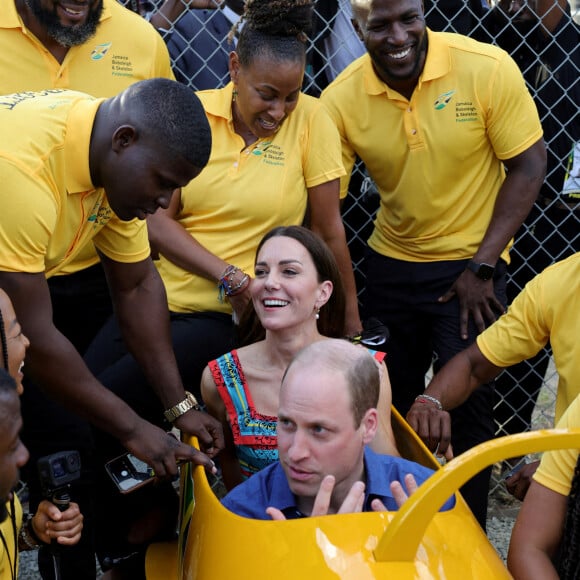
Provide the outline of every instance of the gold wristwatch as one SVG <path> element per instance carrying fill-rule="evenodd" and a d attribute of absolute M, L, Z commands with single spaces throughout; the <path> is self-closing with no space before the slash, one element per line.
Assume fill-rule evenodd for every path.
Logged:
<path fill-rule="evenodd" d="M 184 400 L 172 407 L 164 411 L 164 415 L 167 420 L 172 423 L 178 418 L 189 410 L 193 409 L 197 411 L 201 411 L 201 407 L 193 394 L 185 390 L 186 397 Z"/>

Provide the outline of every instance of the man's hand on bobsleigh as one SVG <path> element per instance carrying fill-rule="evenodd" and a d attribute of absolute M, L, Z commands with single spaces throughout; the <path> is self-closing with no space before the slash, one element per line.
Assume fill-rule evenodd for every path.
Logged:
<path fill-rule="evenodd" d="M 177 440 L 173 435 L 166 432 L 162 429 L 144 420 L 140 419 L 138 423 L 129 436 L 121 441 L 125 448 L 152 468 L 159 479 L 171 478 L 176 476 L 178 472 L 178 465 L 187 462 L 201 465 L 208 471 L 212 473 L 218 472 L 214 463 L 206 454 L 199 451 L 193 447 Z"/>
<path fill-rule="evenodd" d="M 173 424 L 183 432 L 190 435 L 194 435 L 198 438 L 201 450 L 205 452 L 210 457 L 215 457 L 225 446 L 223 430 L 220 422 L 207 413 L 200 411 L 190 410 L 179 417 Z"/>
<path fill-rule="evenodd" d="M 415 401 L 407 414 L 406 419 L 410 426 L 420 437 L 428 448 L 438 456 L 443 456 L 448 460 L 453 459 L 453 451 L 450 443 L 451 439 L 451 421 L 449 413 L 443 410 L 439 410 L 436 406 L 429 403 Z"/>

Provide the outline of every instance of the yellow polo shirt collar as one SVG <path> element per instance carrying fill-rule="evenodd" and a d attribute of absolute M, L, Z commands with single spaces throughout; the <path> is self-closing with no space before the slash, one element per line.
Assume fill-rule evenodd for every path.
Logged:
<path fill-rule="evenodd" d="M 427 56 L 424 68 L 419 78 L 419 89 L 423 82 L 430 81 L 445 76 L 451 69 L 451 60 L 449 47 L 439 36 L 435 35 L 427 28 L 428 40 L 428 47 Z M 398 99 L 399 93 L 391 88 L 381 80 L 374 70 L 370 56 L 367 54 L 360 58 L 364 58 L 363 71 L 363 77 L 367 94 L 372 95 L 378 95 L 386 93 L 389 99 Z"/>

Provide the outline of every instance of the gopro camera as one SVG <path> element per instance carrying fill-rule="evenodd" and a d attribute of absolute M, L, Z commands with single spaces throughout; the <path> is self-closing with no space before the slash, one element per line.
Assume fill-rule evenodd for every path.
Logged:
<path fill-rule="evenodd" d="M 153 469 L 146 463 L 142 461 L 130 453 L 126 453 L 106 463 L 105 467 L 109 475 L 121 493 L 124 494 L 129 493 L 149 483 L 155 479 L 155 474 Z"/>
<path fill-rule="evenodd" d="M 37 464 L 43 495 L 48 498 L 53 495 L 59 490 L 68 488 L 69 485 L 80 478 L 81 466 L 80 456 L 78 451 L 62 451 L 40 458 Z"/>

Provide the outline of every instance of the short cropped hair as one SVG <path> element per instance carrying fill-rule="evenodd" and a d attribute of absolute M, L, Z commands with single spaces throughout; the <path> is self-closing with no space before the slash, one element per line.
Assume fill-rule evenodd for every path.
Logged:
<path fill-rule="evenodd" d="M 156 141 L 163 144 L 170 155 L 182 158 L 199 169 L 203 169 L 208 163 L 211 151 L 212 142 L 210 126 L 202 103 L 192 90 L 179 82 L 163 78 L 153 78 L 130 85 L 122 94 L 121 99 L 123 110 L 139 130 Z"/>
<path fill-rule="evenodd" d="M 363 347 L 354 345 L 344 339 L 329 339 L 315 342 L 304 348 L 295 356 L 287 368 L 282 380 L 283 384 L 291 368 L 297 365 L 312 367 L 313 373 L 317 369 L 324 368 L 342 374 L 348 386 L 351 402 L 351 407 L 355 428 L 359 427 L 365 414 L 369 409 L 377 407 L 380 393 L 380 376 L 379 365 L 369 351 Z"/>

